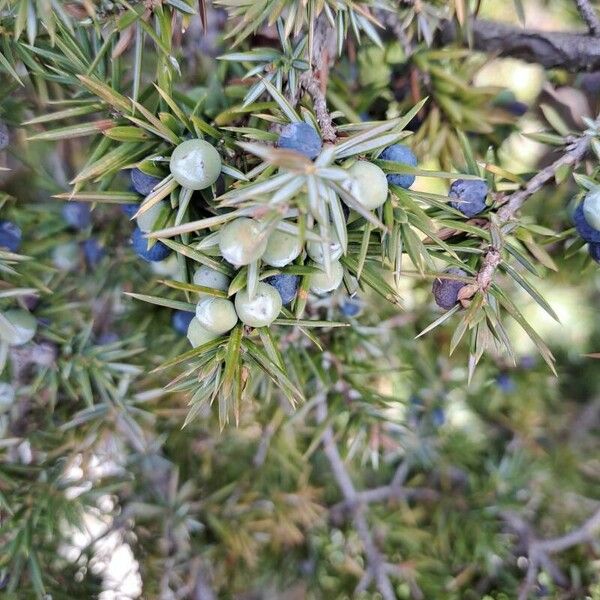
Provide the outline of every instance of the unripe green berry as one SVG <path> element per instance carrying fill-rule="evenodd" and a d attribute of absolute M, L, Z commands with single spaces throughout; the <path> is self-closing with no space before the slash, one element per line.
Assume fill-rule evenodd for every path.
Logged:
<path fill-rule="evenodd" d="M 205 265 L 201 265 L 194 273 L 193 278 L 193 283 L 196 285 L 226 292 L 228 290 L 230 283 L 230 278 L 223 273 Z M 200 296 L 206 295 L 201 293 L 200 292 Z"/>
<path fill-rule="evenodd" d="M 218 337 L 218 335 L 205 329 L 196 318 L 193 318 L 188 326 L 187 337 L 193 347 L 195 348 L 207 343 Z"/>
<path fill-rule="evenodd" d="M 586 220 L 590 226 L 597 230 L 600 230 L 600 185 L 590 190 L 587 194 L 583 202 L 583 212 Z"/>
<path fill-rule="evenodd" d="M 311 241 L 307 243 L 307 254 L 312 260 L 320 264 L 324 264 L 323 244 L 320 242 Z M 331 260 L 338 260 L 342 255 L 342 247 L 337 238 L 338 237 L 334 235 L 332 240 L 329 242 L 330 254 Z"/>
<path fill-rule="evenodd" d="M 302 245 L 298 236 L 277 230 L 274 230 L 268 238 L 266 249 L 262 256 L 262 260 L 268 265 L 275 267 L 282 267 L 294 261 L 299 255 L 302 249 Z"/>
<path fill-rule="evenodd" d="M 73 241 L 57 245 L 52 252 L 52 261 L 54 266 L 61 271 L 65 271 L 69 272 L 74 270 L 78 267 L 80 260 L 80 250 L 78 244 Z"/>
<path fill-rule="evenodd" d="M 162 211 L 167 205 L 163 202 L 159 202 L 153 206 L 135 219 L 140 230 L 146 233 L 153 231 L 154 226 L 160 215 Z"/>
<path fill-rule="evenodd" d="M 264 232 L 260 223 L 252 219 L 243 217 L 234 220 L 224 225 L 220 233 L 219 240 L 219 246 L 222 256 L 230 263 L 237 267 L 249 264 L 259 259 L 265 252 L 267 245 L 267 237 Z"/>
<path fill-rule="evenodd" d="M 214 334 L 220 335 L 229 331 L 236 325 L 238 318 L 233 302 L 227 299 L 211 297 L 201 298 L 196 307 L 196 318 L 203 327 Z"/>
<path fill-rule="evenodd" d="M 4 341 L 13 346 L 20 346 L 25 344 L 33 338 L 37 329 L 37 321 L 34 316 L 25 310 L 15 309 L 4 313 L 5 317 L 14 328 L 15 332 L 4 331 L 4 327 L 0 329 L 0 338 Z"/>
<path fill-rule="evenodd" d="M 173 177 L 181 186 L 193 190 L 200 190 L 208 187 L 216 181 L 220 174 L 222 164 L 220 155 L 211 144 L 201 139 L 191 139 L 180 143 L 173 152 L 170 161 L 170 170 Z"/>
<path fill-rule="evenodd" d="M 253 299 L 249 299 L 247 287 L 236 294 L 235 301 L 235 307 L 240 320 L 246 325 L 253 327 L 261 327 L 270 325 L 276 319 L 280 312 L 282 307 L 282 301 L 279 293 L 273 286 L 259 281 Z"/>
<path fill-rule="evenodd" d="M 331 274 L 329 275 L 323 270 L 319 273 L 315 273 L 311 275 L 310 288 L 312 292 L 318 295 L 323 295 L 337 289 L 343 281 L 343 267 L 339 261 L 331 261 Z"/>
<path fill-rule="evenodd" d="M 7 412 L 13 404 L 15 399 L 15 391 L 13 387 L 9 383 L 5 382 L 0 382 L 0 414 Z"/>
<path fill-rule="evenodd" d="M 364 161 L 357 161 L 347 170 L 352 180 L 349 190 L 358 202 L 366 208 L 370 210 L 375 209 L 383 205 L 387 199 L 388 193 L 388 182 L 385 173 L 376 165 L 372 163 Z"/>

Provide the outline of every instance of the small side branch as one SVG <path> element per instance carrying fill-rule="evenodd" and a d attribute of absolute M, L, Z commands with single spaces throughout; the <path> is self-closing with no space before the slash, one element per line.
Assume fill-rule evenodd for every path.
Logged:
<path fill-rule="evenodd" d="M 326 92 L 328 81 L 330 64 L 335 55 L 335 32 L 323 14 L 317 22 L 312 43 L 311 68 L 299 77 L 299 87 L 307 92 L 313 99 L 315 112 L 321 131 L 323 139 L 328 142 L 335 142 L 337 135 L 333 121 L 327 107 Z M 293 103 L 296 104 L 297 98 L 292 98 Z"/>
<path fill-rule="evenodd" d="M 572 32 L 553 32 L 529 30 L 502 23 L 480 19 L 476 19 L 471 22 L 473 48 L 488 53 L 495 53 L 501 56 L 509 56 L 536 63 L 548 68 L 562 68 L 572 72 L 600 70 L 600 44 L 594 35 Z M 460 36 L 455 23 L 447 21 L 440 26 L 439 45 L 446 45 L 452 42 L 458 42 L 467 46 L 469 40 Z"/>
<path fill-rule="evenodd" d="M 498 225 L 506 230 L 510 226 L 510 222 L 516 213 L 533 194 L 538 191 L 548 182 L 554 178 L 556 174 L 562 167 L 577 165 L 584 157 L 589 147 L 591 136 L 586 134 L 573 142 L 562 156 L 553 163 L 543 169 L 527 182 L 523 188 L 504 198 L 502 205 L 497 214 Z M 496 270 L 501 263 L 502 244 L 490 247 L 485 256 L 480 270 L 477 276 L 477 287 L 483 291 L 487 291 L 493 282 L 493 277 Z"/>
<path fill-rule="evenodd" d="M 369 575 L 361 583 L 363 587 L 368 584 L 372 577 L 384 600 L 395 600 L 396 596 L 389 578 L 385 558 L 376 546 L 361 505 L 357 503 L 357 492 L 337 448 L 332 427 L 328 425 L 324 430 L 322 436 L 322 445 L 338 487 L 346 501 L 352 505 L 356 505 L 353 516 L 353 523 L 363 545 L 368 564 Z M 326 394 L 322 394 L 316 406 L 316 420 L 321 424 L 326 422 L 328 415 Z"/>
<path fill-rule="evenodd" d="M 595 36 L 600 35 L 600 20 L 589 0 L 574 0 L 581 16 L 587 25 L 590 33 Z"/>

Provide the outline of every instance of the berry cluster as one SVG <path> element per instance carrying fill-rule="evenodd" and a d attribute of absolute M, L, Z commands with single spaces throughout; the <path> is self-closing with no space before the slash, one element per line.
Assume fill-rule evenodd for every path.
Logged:
<path fill-rule="evenodd" d="M 243 216 L 227 222 L 219 229 L 214 249 L 222 261 L 215 268 L 203 265 L 193 273 L 193 283 L 207 290 L 200 293 L 195 315 L 185 311 L 174 312 L 172 324 L 176 331 L 186 333 L 192 345 L 196 347 L 230 331 L 239 321 L 249 327 L 268 327 L 278 316 L 283 307 L 291 304 L 297 296 L 301 281 L 301 276 L 284 269 L 297 261 L 301 265 L 306 261 L 315 270 L 310 275 L 309 290 L 319 296 L 325 296 L 341 287 L 344 277 L 344 269 L 340 260 L 344 250 L 331 223 L 329 240 L 302 240 L 294 223 L 285 220 L 277 221 Z M 170 172 L 173 179 L 186 190 L 195 191 L 207 188 L 216 182 L 222 167 L 220 155 L 210 143 L 201 139 L 188 139 L 174 149 L 170 161 Z M 371 162 L 358 160 L 347 169 L 348 177 L 343 183 L 345 189 L 367 210 L 376 210 L 387 201 L 389 184 L 409 188 L 416 178 L 409 174 L 385 174 L 380 167 Z M 166 202 L 159 202 L 136 218 L 137 226 L 132 235 L 132 244 L 137 256 L 149 262 L 163 261 L 172 251 L 161 241 L 148 238 L 146 234 L 157 229 L 156 224 L 163 211 L 168 209 Z M 314 127 L 304 121 L 283 126 L 276 147 L 298 153 L 310 159 L 317 158 L 323 147 L 322 139 Z M 385 149 L 381 155 L 381 159 L 416 167 L 417 158 L 407 146 L 396 144 Z M 154 192 L 162 181 L 135 168 L 131 172 L 132 188 L 143 196 Z M 245 288 L 239 289 L 233 298 L 228 298 L 232 272 L 244 267 L 259 273 Z M 360 312 L 360 302 L 348 299 L 339 306 L 345 316 L 354 317 Z M 124 209 L 131 217 L 137 213 L 139 205 L 124 205 Z M 352 219 L 347 209 L 345 219 Z"/>
<path fill-rule="evenodd" d="M 450 185 L 449 197 L 451 198 L 450 205 L 467 217 L 471 218 L 485 211 L 487 207 L 486 201 L 489 191 L 488 184 L 483 180 L 473 180 L 457 179 Z M 441 277 L 435 280 L 432 287 L 432 291 L 436 304 L 441 308 L 448 310 L 454 307 L 459 299 L 459 293 L 465 284 L 462 280 L 450 277 L 446 278 Z M 458 268 L 449 268 L 446 273 L 455 277 L 466 277 L 468 273 Z"/>

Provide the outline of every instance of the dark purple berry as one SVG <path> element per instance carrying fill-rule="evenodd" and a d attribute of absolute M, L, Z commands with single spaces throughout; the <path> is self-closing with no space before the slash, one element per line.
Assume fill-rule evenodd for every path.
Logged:
<path fill-rule="evenodd" d="M 486 209 L 486 200 L 489 190 L 487 183 L 483 180 L 468 180 L 458 179 L 452 183 L 448 196 L 454 200 L 449 205 L 458 210 L 468 217 L 471 218 L 482 212 Z"/>
<path fill-rule="evenodd" d="M 576 208 L 573 215 L 573 220 L 578 233 L 582 239 L 589 243 L 598 244 L 600 243 L 600 230 L 594 229 L 588 222 L 585 217 L 583 207 L 583 201 Z"/>
<path fill-rule="evenodd" d="M 185 311 L 181 310 L 177 310 L 173 312 L 171 321 L 173 329 L 178 333 L 182 335 L 186 335 L 188 330 L 189 325 L 191 321 L 195 316 L 193 312 Z"/>
<path fill-rule="evenodd" d="M 458 301 L 458 294 L 459 292 L 465 284 L 464 282 L 452 279 L 442 278 L 436 278 L 433 283 L 432 290 L 436 304 L 440 307 L 446 309 L 451 309 Z M 461 269 L 453 267 L 444 272 L 448 274 L 463 277 L 467 275 L 466 272 Z"/>
<path fill-rule="evenodd" d="M 264 282 L 274 287 L 279 293 L 281 297 L 283 305 L 288 305 L 293 301 L 297 294 L 299 285 L 300 277 L 296 275 L 282 273 L 266 278 Z"/>
<path fill-rule="evenodd" d="M 133 168 L 130 173 L 132 187 L 133 187 L 135 191 L 143 196 L 146 196 L 150 194 L 155 186 L 162 181 L 162 179 L 145 173 L 137 168 Z"/>
<path fill-rule="evenodd" d="M 87 264 L 91 267 L 95 267 L 102 259 L 106 255 L 105 250 L 95 238 L 89 238 L 82 243 L 83 250 L 84 254 Z"/>
<path fill-rule="evenodd" d="M 88 203 L 69 201 L 62 206 L 62 215 L 66 223 L 73 228 L 78 229 L 85 229 L 91 224 L 91 212 Z"/>
<path fill-rule="evenodd" d="M 383 160 L 396 162 L 413 167 L 417 167 L 417 158 L 411 148 L 402 144 L 395 144 L 385 149 L 381 154 L 379 158 Z M 415 176 L 407 173 L 403 174 L 395 174 L 387 174 L 388 183 L 407 189 L 415 182 Z"/>
<path fill-rule="evenodd" d="M 293 123 L 287 125 L 282 128 L 277 145 L 281 148 L 293 150 L 311 159 L 316 158 L 320 152 L 322 147 L 322 141 L 318 133 L 312 126 L 305 122 Z"/>
<path fill-rule="evenodd" d="M 137 226 L 133 232 L 131 240 L 133 249 L 137 256 L 148 262 L 160 262 L 169 256 L 172 250 L 158 240 L 149 249 L 148 244 L 149 240 L 144 237 L 144 234 Z"/>
<path fill-rule="evenodd" d="M 17 252 L 21 246 L 22 236 L 21 230 L 17 225 L 10 221 L 0 221 L 0 247 L 8 249 L 11 252 Z"/>
<path fill-rule="evenodd" d="M 598 263 L 600 263 L 600 243 L 590 243 L 588 247 L 589 254 L 592 259 Z"/>

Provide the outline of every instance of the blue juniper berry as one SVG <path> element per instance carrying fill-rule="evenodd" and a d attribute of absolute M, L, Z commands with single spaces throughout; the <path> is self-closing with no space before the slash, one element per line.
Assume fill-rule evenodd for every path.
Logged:
<path fill-rule="evenodd" d="M 417 158 L 411 148 L 403 144 L 395 144 L 384 149 L 379 158 L 383 160 L 396 162 L 413 167 L 417 167 Z M 389 183 L 407 189 L 414 183 L 415 179 L 414 175 L 406 173 L 391 173 L 386 175 Z"/>
<path fill-rule="evenodd" d="M 265 279 L 265 282 L 277 289 L 281 297 L 283 305 L 288 305 L 293 301 L 297 294 L 299 285 L 300 277 L 297 275 L 282 273 L 280 274 L 274 275 Z"/>
<path fill-rule="evenodd" d="M 483 180 L 471 180 L 457 179 L 451 184 L 449 197 L 455 200 L 450 202 L 450 206 L 458 210 L 468 217 L 471 218 L 482 212 L 486 209 L 486 198 L 489 191 L 487 183 Z"/>
<path fill-rule="evenodd" d="M 0 247 L 8 249 L 11 252 L 17 252 L 21 246 L 22 238 L 22 233 L 20 228 L 14 223 L 3 219 L 0 223 Z"/>
<path fill-rule="evenodd" d="M 132 239 L 132 246 L 137 256 L 148 262 L 160 262 L 169 256 L 171 252 L 171 249 L 161 242 L 157 240 L 152 247 L 148 249 L 148 242 L 149 240 L 144 237 L 144 233 L 137 227 L 133 230 Z"/>
<path fill-rule="evenodd" d="M 299 122 L 286 125 L 282 129 L 277 143 L 278 147 L 296 151 L 311 159 L 316 158 L 320 152 L 322 147 L 322 140 L 318 133 L 312 126 L 305 122 Z"/>

